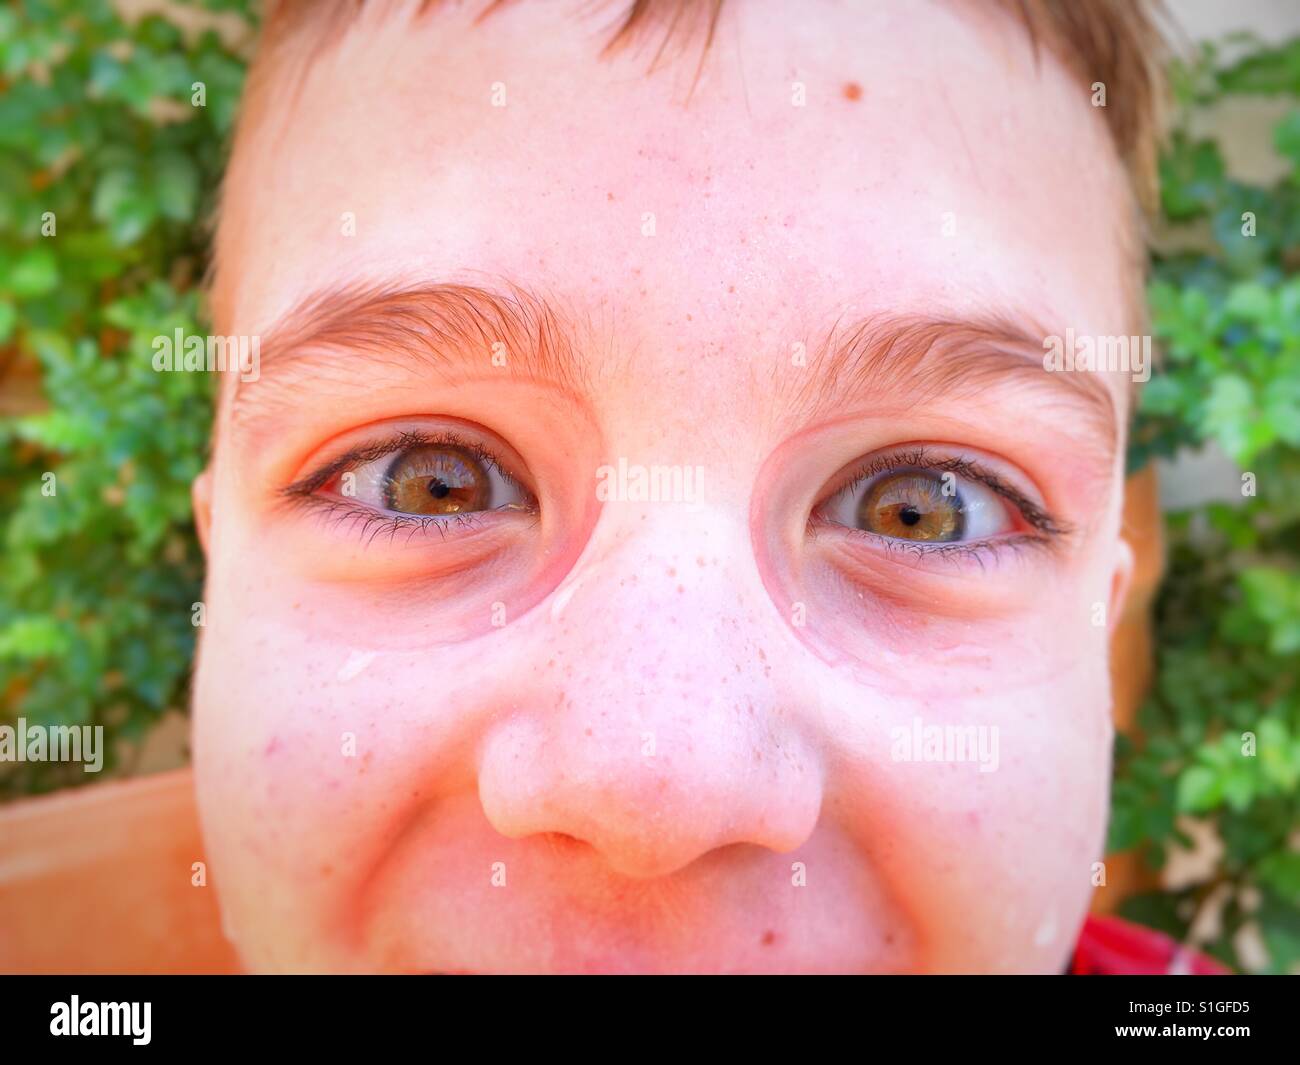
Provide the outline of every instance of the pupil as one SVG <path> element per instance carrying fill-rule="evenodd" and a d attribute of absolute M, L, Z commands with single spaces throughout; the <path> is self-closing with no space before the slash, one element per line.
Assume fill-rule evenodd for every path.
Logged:
<path fill-rule="evenodd" d="M 906 525 L 910 527 L 915 525 L 920 521 L 922 516 L 914 507 L 909 505 L 902 508 L 899 514 L 899 519 Z"/>
<path fill-rule="evenodd" d="M 436 499 L 443 499 L 450 493 L 451 489 L 445 482 L 435 478 L 429 481 L 428 486 L 429 493 Z"/>

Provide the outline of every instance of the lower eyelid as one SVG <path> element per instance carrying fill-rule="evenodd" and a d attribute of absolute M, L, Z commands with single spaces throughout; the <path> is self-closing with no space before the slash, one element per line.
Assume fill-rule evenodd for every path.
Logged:
<path fill-rule="evenodd" d="M 317 517 L 348 535 L 354 535 L 363 540 L 366 546 L 387 535 L 389 542 L 401 539 L 408 543 L 418 536 L 436 537 L 445 541 L 480 530 L 492 523 L 493 516 L 502 513 L 497 509 L 442 516 L 404 514 L 382 510 L 336 496 L 313 494 L 293 498 L 294 504 L 315 510 Z M 524 518 L 536 512 L 520 510 L 511 512 Z"/>
<path fill-rule="evenodd" d="M 849 540 L 863 541 L 887 553 L 923 561 L 950 560 L 955 562 L 965 560 L 977 561 L 1030 549 L 1054 547 L 1054 537 L 1036 532 L 1016 532 L 972 541 L 942 542 L 909 541 L 849 526 L 820 517 L 814 512 L 809 521 L 809 532 L 811 536 L 837 535 Z"/>

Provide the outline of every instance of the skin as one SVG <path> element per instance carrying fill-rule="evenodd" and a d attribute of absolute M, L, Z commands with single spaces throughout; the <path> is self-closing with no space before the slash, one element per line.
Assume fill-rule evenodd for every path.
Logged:
<path fill-rule="evenodd" d="M 793 22 L 780 3 L 728 7 L 697 83 L 695 51 L 646 77 L 646 53 L 598 57 L 603 26 L 549 5 L 516 4 L 473 26 L 471 9 L 367 17 L 312 59 L 296 98 L 287 83 L 251 104 L 225 187 L 214 303 L 218 333 L 262 335 L 310 292 L 347 283 L 521 285 L 561 306 L 586 378 L 579 388 L 492 363 L 485 347 L 421 368 L 340 348 L 360 377 L 307 368 L 259 431 L 222 406 L 212 464 L 194 486 L 209 571 L 194 703 L 196 774 L 204 836 L 228 934 L 251 971 L 690 972 L 1060 972 L 1071 953 L 1103 846 L 1112 734 L 1106 639 L 1122 602 L 1132 555 L 1120 536 L 1120 454 L 1080 411 L 1021 373 L 911 395 L 906 380 L 854 389 L 813 356 L 834 322 L 887 313 L 972 317 L 994 308 L 1091 335 L 1130 333 L 1124 175 L 1086 90 L 1009 19 L 936 4 L 826 4 Z M 540 513 L 507 515 L 459 535 L 366 536 L 280 494 L 354 441 L 393 428 L 462 426 L 524 467 Z M 807 521 L 858 458 L 918 444 L 984 460 L 1071 530 L 1044 546 L 938 559 Z M 598 499 L 596 470 L 619 461 L 703 467 L 700 496 L 674 503 Z M 915 721 L 997 729 L 998 765 L 899 759 L 897 743 Z M 1128 378 L 1097 373 L 1123 422 Z M 274 386 L 269 357 L 261 380 L 239 386 L 251 407 Z M 799 397 L 825 387 L 836 405 L 810 418 Z M 491 107 L 491 83 L 505 83 L 506 107 Z M 806 106 L 792 106 L 792 82 L 806 84 Z"/>

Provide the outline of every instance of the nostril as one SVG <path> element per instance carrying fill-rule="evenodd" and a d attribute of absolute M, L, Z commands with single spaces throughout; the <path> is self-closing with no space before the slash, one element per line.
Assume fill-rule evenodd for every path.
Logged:
<path fill-rule="evenodd" d="M 542 836 L 553 849 L 562 852 L 568 852 L 586 848 L 586 843 L 574 836 L 561 832 L 543 832 Z"/>

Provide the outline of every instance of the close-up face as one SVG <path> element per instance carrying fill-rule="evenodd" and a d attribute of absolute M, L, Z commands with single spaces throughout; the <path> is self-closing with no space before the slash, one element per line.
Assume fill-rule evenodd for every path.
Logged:
<path fill-rule="evenodd" d="M 654 59 L 655 41 L 603 55 L 608 23 L 572 4 L 366 9 L 329 39 L 289 42 L 249 99 L 223 190 L 213 300 L 215 334 L 260 337 L 259 372 L 224 381 L 210 465 L 194 487 L 208 567 L 194 699 L 194 755 L 202 828 L 226 933 L 251 971 L 440 972 L 1059 972 L 1068 962 L 1104 846 L 1112 731 L 1107 646 L 1133 563 L 1119 532 L 1131 373 L 1045 369 L 1046 338 L 1140 334 L 1131 192 L 1090 87 L 1000 6 L 942 2 L 815 3 L 797 19 L 767 0 L 735 4 Z"/>

